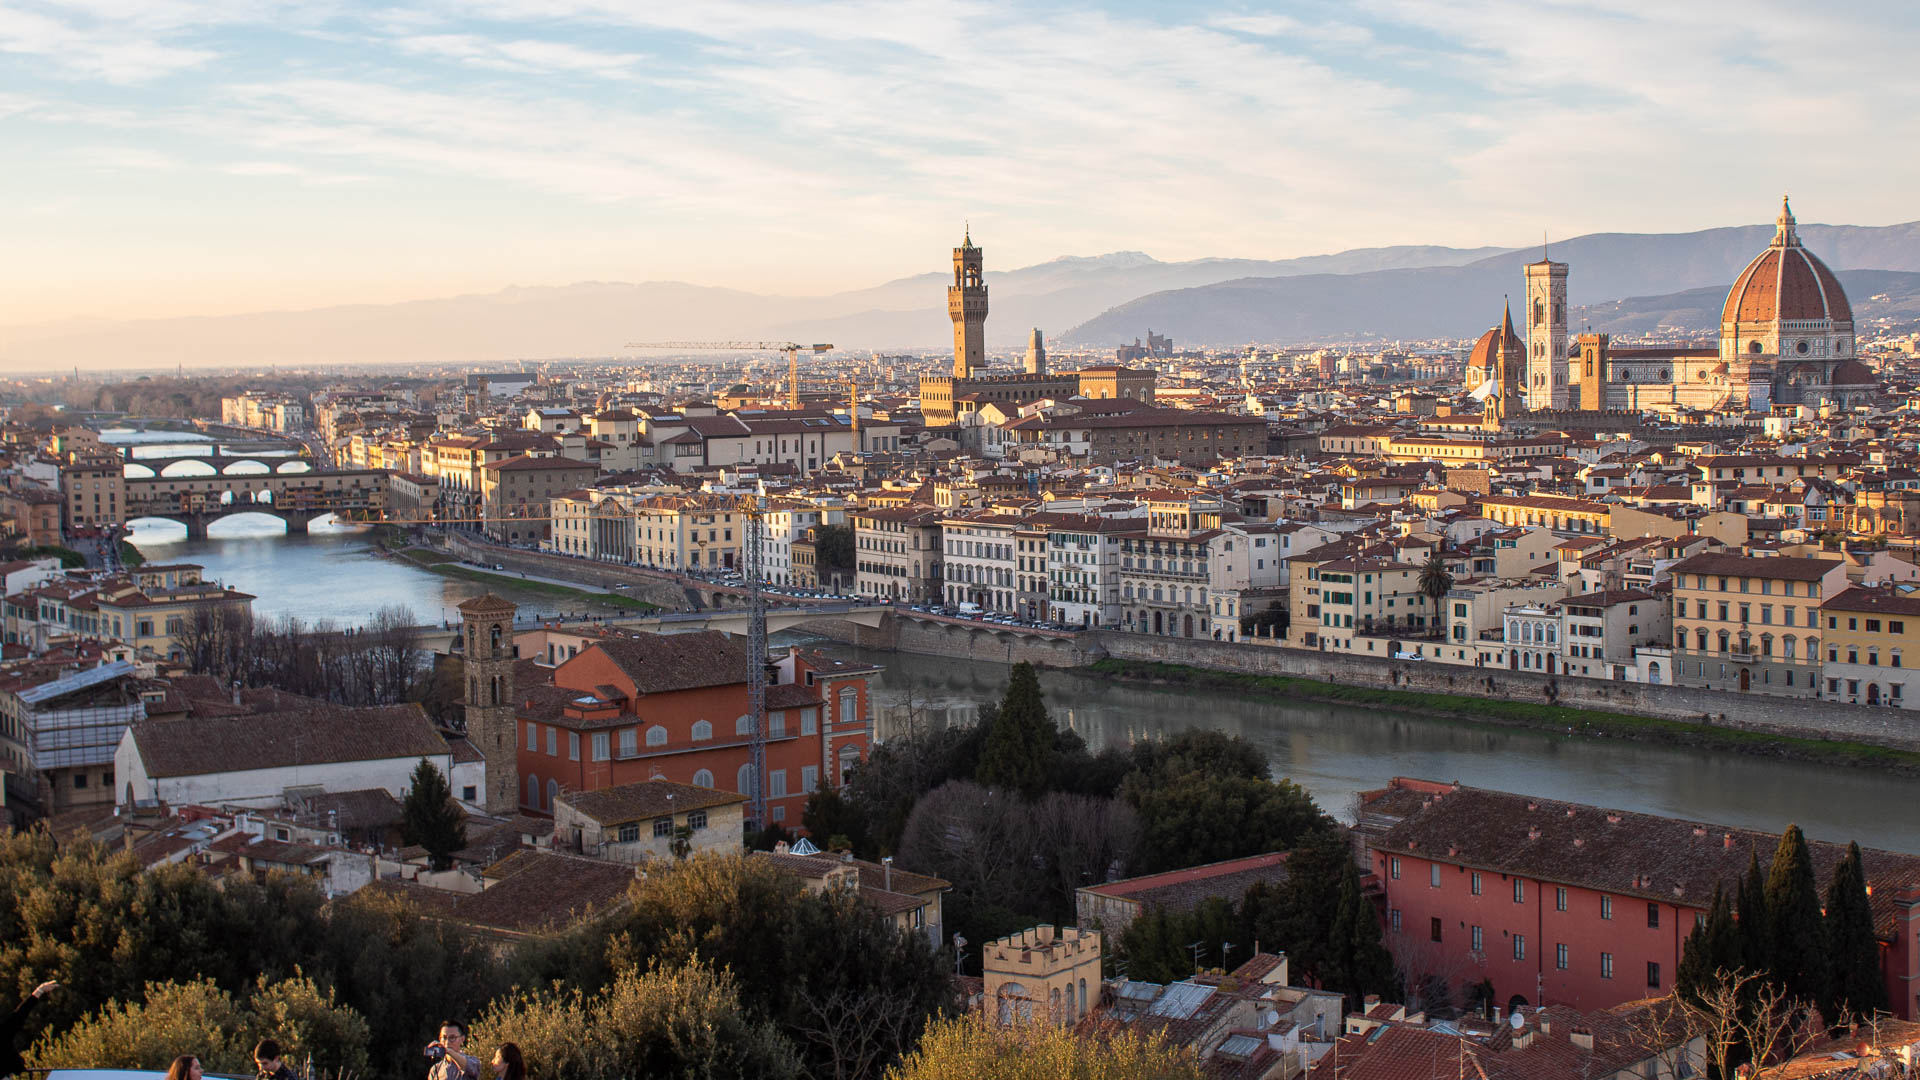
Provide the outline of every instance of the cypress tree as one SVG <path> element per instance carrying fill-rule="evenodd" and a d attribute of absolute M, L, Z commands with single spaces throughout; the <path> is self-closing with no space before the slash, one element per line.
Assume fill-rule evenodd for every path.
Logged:
<path fill-rule="evenodd" d="M 465 814 L 453 800 L 450 787 L 439 769 L 423 757 L 411 777 L 410 786 L 403 804 L 402 832 L 405 843 L 422 846 L 429 855 L 431 868 L 436 871 L 447 870 L 452 864 L 451 853 L 465 846 Z"/>
<path fill-rule="evenodd" d="M 1031 799 L 1045 792 L 1056 741 L 1054 725 L 1046 711 L 1036 671 L 1030 663 L 1022 662 L 1011 670 L 1007 691 L 986 735 L 985 744 L 975 778 L 981 785 L 1014 790 Z"/>
<path fill-rule="evenodd" d="M 1394 988 L 1394 961 L 1383 943 L 1381 926 L 1375 909 L 1361 894 L 1357 871 L 1352 859 L 1348 857 L 1344 864 L 1332 926 L 1330 948 L 1335 954 L 1332 966 L 1338 971 L 1327 985 L 1345 992 L 1348 1010 L 1358 1010 L 1367 994 L 1393 995 Z"/>
<path fill-rule="evenodd" d="M 1723 887 L 1717 887 L 1705 920 L 1694 928 L 1686 940 L 1675 980 L 1675 991 L 1683 997 L 1697 1001 L 1704 990 L 1715 982 L 1722 971 L 1731 972 L 1742 967 L 1740 928 L 1733 918 L 1732 903 Z"/>
<path fill-rule="evenodd" d="M 1817 1001 L 1826 987 L 1828 967 L 1818 889 L 1805 837 L 1797 825 L 1789 825 L 1778 844 L 1765 890 L 1773 977 L 1791 997 L 1810 1003 Z"/>
<path fill-rule="evenodd" d="M 1843 1011 L 1860 1020 L 1888 1007 L 1888 1002 L 1860 852 L 1857 843 L 1850 844 L 1846 856 L 1837 864 L 1826 894 L 1825 937 L 1832 969 L 1826 992 L 1819 1005 L 1828 1025 L 1837 1024 Z"/>
<path fill-rule="evenodd" d="M 1751 849 L 1749 866 L 1740 883 L 1737 905 L 1738 917 L 1739 958 L 1745 970 L 1764 975 L 1772 970 L 1772 957 L 1770 920 L 1767 908 L 1765 880 L 1757 859 L 1757 850 Z"/>

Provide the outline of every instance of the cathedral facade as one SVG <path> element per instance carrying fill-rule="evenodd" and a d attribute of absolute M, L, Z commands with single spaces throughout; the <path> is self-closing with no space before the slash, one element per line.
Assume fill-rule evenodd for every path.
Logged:
<path fill-rule="evenodd" d="M 1567 264 L 1542 260 L 1526 267 L 1528 331 L 1524 382 L 1517 395 L 1507 380 L 1496 380 L 1499 351 L 1490 346 L 1497 332 L 1512 335 L 1511 321 L 1482 337 L 1468 359 L 1468 387 L 1490 403 L 1502 398 L 1501 414 L 1511 419 L 1521 401 L 1528 410 L 1569 409 L 1670 413 L 1691 411 L 1766 412 L 1775 404 L 1847 408 L 1866 403 L 1879 387 L 1873 371 L 1855 357 L 1855 332 L 1850 304 L 1834 273 L 1801 243 L 1790 206 L 1783 200 L 1773 239 L 1735 279 L 1722 308 L 1718 346 L 1641 345 L 1611 346 L 1606 335 L 1586 334 L 1569 342 L 1565 316 Z"/>

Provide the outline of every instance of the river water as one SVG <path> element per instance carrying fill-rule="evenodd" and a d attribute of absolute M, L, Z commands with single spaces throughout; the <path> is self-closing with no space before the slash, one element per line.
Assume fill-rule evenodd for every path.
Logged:
<path fill-rule="evenodd" d="M 1628 742 L 1560 737 L 1537 732 L 1480 726 L 1350 706 L 1253 700 L 1228 693 L 1122 683 L 1079 672 L 1042 670 L 1040 679 L 1051 714 L 1097 748 L 1204 727 L 1246 737 L 1268 754 L 1273 774 L 1303 785 L 1326 810 L 1349 822 L 1352 795 L 1403 775 L 1733 826 L 1776 831 L 1796 821 L 1812 838 L 1920 853 L 1920 781 L 1883 772 Z M 1007 668 L 1002 664 L 864 650 L 828 643 L 825 652 L 883 665 L 876 695 L 883 730 L 911 710 L 933 724 L 972 723 L 979 702 L 997 699 L 1004 691 Z"/>
<path fill-rule="evenodd" d="M 1255 700 L 1224 692 L 1155 687 L 1048 669 L 1040 677 L 1051 712 L 1096 747 L 1207 727 L 1247 737 L 1269 756 L 1273 773 L 1302 784 L 1328 811 L 1347 819 L 1352 794 L 1404 775 L 1770 831 L 1796 821 L 1814 838 L 1920 853 L 1920 781 L 1883 772 L 1619 741 L 1576 739 L 1347 706 Z M 384 604 L 403 604 L 424 622 L 453 621 L 457 604 L 488 589 L 489 585 L 435 574 L 403 560 L 376 556 L 365 530 L 315 522 L 308 536 L 285 536 L 277 518 L 238 515 L 213 523 L 208 540 L 188 542 L 181 525 L 150 520 L 136 523 L 132 539 L 150 560 L 198 562 L 209 577 L 256 596 L 255 613 L 358 625 Z M 891 719 L 915 712 L 936 724 L 973 722 L 979 702 L 998 699 L 1005 687 L 1006 665 L 900 653 L 870 652 L 821 641 L 828 653 L 871 661 L 884 667 L 876 689 L 883 736 Z M 588 610 L 587 603 L 528 592 L 504 580 L 493 589 L 528 611 Z"/>
<path fill-rule="evenodd" d="M 517 586 L 508 578 L 489 583 L 437 574 L 402 559 L 377 555 L 367 527 L 335 524 L 330 517 L 311 522 L 308 535 L 286 535 L 282 521 L 267 515 L 229 516 L 209 524 L 207 540 L 187 541 L 184 525 L 159 519 L 138 519 L 131 524 L 130 541 L 152 562 L 199 564 L 205 577 L 254 596 L 253 613 L 262 618 L 296 617 L 307 623 L 328 620 L 341 627 L 364 625 L 381 606 L 400 605 L 412 610 L 419 625 L 458 621 L 457 604 L 490 591 L 514 602 L 525 613 L 621 613 L 624 609 L 578 597 L 558 597 Z"/>

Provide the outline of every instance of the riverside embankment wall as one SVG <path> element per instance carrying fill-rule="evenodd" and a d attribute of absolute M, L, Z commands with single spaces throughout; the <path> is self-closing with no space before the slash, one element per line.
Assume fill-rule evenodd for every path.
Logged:
<path fill-rule="evenodd" d="M 1258 645 L 1170 638 L 1104 631 L 1098 635 L 1103 654 L 1120 659 L 1159 662 L 1254 675 L 1294 677 L 1351 686 L 1523 701 L 1708 723 L 1717 726 L 1795 736 L 1849 740 L 1920 751 L 1920 714 L 1898 709 L 1874 708 L 1818 701 L 1648 684 L 1560 677 L 1524 672 L 1406 661 Z"/>

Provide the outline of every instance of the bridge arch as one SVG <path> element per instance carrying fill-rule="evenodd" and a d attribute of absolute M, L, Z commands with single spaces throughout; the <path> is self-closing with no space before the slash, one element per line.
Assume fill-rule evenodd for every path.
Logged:
<path fill-rule="evenodd" d="M 149 465 L 135 461 L 128 461 L 123 468 L 123 476 L 130 478 L 154 478 L 159 474 Z"/>
<path fill-rule="evenodd" d="M 312 463 L 306 459 L 296 458 L 284 462 L 275 467 L 273 471 L 279 474 L 308 473 L 313 471 Z"/>
<path fill-rule="evenodd" d="M 192 458 L 180 458 L 169 462 L 160 469 L 159 476 L 165 478 L 211 477 L 220 475 L 219 471 L 211 464 L 204 459 Z"/>
<path fill-rule="evenodd" d="M 257 475 L 266 475 L 274 471 L 265 462 L 252 458 L 243 458 L 226 462 L 220 469 L 221 475 L 232 476 Z"/>

